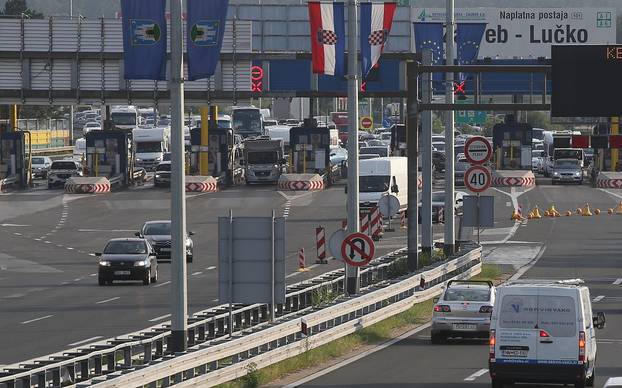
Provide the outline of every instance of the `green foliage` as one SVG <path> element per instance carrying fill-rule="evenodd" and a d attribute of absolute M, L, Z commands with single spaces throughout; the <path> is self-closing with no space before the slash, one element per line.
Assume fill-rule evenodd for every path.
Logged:
<path fill-rule="evenodd" d="M 245 388 L 257 388 L 260 384 L 260 377 L 259 373 L 257 369 L 257 365 L 253 362 L 252 362 L 246 367 L 247 373 L 241 380 L 242 386 Z"/>
<path fill-rule="evenodd" d="M 312 307 L 318 308 L 331 303 L 338 297 L 338 293 L 334 292 L 330 286 L 323 286 L 315 290 L 312 295 Z"/>
<path fill-rule="evenodd" d="M 476 280 L 491 281 L 497 280 L 501 277 L 503 273 L 499 265 L 491 264 L 484 264 L 483 263 L 481 273 L 472 278 L 472 280 Z"/>
<path fill-rule="evenodd" d="M 31 18 L 43 18 L 43 14 L 28 8 L 26 0 L 7 0 L 5 4 L 4 8 L 0 13 L 1 15 L 20 16 L 23 14 Z"/>

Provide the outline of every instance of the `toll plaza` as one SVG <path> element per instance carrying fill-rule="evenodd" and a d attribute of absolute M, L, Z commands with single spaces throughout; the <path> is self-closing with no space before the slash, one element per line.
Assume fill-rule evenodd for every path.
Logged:
<path fill-rule="evenodd" d="M 119 184 L 117 185 L 127 186 L 133 183 L 138 178 L 145 175 L 143 169 L 134 170 L 134 148 L 132 130 L 117 130 L 97 131 L 92 131 L 86 134 L 86 171 L 85 176 L 92 177 L 104 177 L 110 180 L 111 185 Z"/>
<path fill-rule="evenodd" d="M 493 151 L 497 170 L 531 170 L 532 166 L 532 127 L 526 123 L 517 123 L 510 119 L 506 123 L 500 124 L 496 124 L 493 129 Z"/>
<path fill-rule="evenodd" d="M 0 137 L 0 182 L 4 181 L 4 184 L 12 184 L 21 187 L 25 187 L 29 184 L 30 176 L 29 159 L 26 150 L 27 137 L 31 134 L 26 131 L 16 131 L 12 132 L 3 132 Z"/>
<path fill-rule="evenodd" d="M 322 175 L 330 170 L 330 147 L 331 143 L 330 134 L 330 129 L 326 127 L 301 126 L 303 127 L 293 127 L 290 131 L 290 150 L 291 172 L 301 174 L 317 174 Z"/>
<path fill-rule="evenodd" d="M 189 158 L 190 160 L 190 167 L 189 171 L 190 175 L 197 175 L 201 173 L 201 153 L 207 151 L 208 161 L 207 175 L 222 179 L 230 185 L 233 181 L 233 177 L 235 165 L 235 161 L 240 158 L 236 157 L 239 148 L 234 144 L 233 130 L 229 128 L 209 128 L 207 147 L 201 145 L 201 127 L 191 129 L 191 142 Z"/>

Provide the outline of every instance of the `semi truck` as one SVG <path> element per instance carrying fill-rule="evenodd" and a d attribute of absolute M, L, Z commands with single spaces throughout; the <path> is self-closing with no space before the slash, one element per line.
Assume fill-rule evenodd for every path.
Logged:
<path fill-rule="evenodd" d="M 246 184 L 257 183 L 271 183 L 276 184 L 285 169 L 286 160 L 284 158 L 284 148 L 282 139 L 278 139 L 272 140 L 268 137 L 259 137 L 261 138 L 248 139 L 243 142 L 243 162 Z"/>
<path fill-rule="evenodd" d="M 161 127 L 157 128 L 137 128 L 133 130 L 133 137 L 135 145 L 135 166 L 147 169 L 154 169 L 163 159 L 165 153 L 169 151 L 170 141 L 170 129 L 167 127 Z"/>

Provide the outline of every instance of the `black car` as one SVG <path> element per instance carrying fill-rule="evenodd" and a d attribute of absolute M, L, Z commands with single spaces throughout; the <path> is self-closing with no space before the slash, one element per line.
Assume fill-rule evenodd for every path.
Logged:
<path fill-rule="evenodd" d="M 138 237 L 146 239 L 153 247 L 158 259 L 161 260 L 171 260 L 171 220 L 159 220 L 157 221 L 149 221 L 144 224 L 140 232 L 134 233 Z M 193 240 L 189 237 L 195 234 L 189 230 L 186 237 L 186 261 L 190 264 L 193 260 Z"/>
<path fill-rule="evenodd" d="M 154 187 L 165 186 L 170 186 L 171 180 L 171 161 L 163 161 L 165 162 L 160 162 L 156 168 L 154 178 Z"/>
<path fill-rule="evenodd" d="M 114 280 L 138 280 L 143 282 L 143 285 L 148 285 L 152 282 L 157 282 L 158 276 L 158 266 L 156 254 L 149 242 L 143 239 L 137 238 L 116 238 L 108 241 L 102 253 L 95 253 L 99 257 L 98 268 L 98 282 L 101 287 L 107 284 L 112 284 Z"/>

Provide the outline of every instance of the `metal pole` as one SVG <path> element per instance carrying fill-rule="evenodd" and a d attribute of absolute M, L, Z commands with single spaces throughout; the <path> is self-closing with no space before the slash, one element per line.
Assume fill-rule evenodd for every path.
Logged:
<path fill-rule="evenodd" d="M 171 304 L 172 316 L 171 320 L 172 346 L 172 352 L 181 352 L 186 350 L 187 346 L 187 276 L 185 244 L 186 238 L 185 168 L 184 147 L 184 108 L 182 34 L 182 0 L 170 0 L 171 24 L 171 59 L 169 88 L 171 95 L 171 147 L 172 151 L 171 164 L 171 224 L 172 246 L 171 283 L 172 297 Z"/>
<path fill-rule="evenodd" d="M 74 107 L 73 103 L 70 107 L 69 129 L 69 145 L 74 145 Z M 70 20 L 73 20 L 73 0 L 70 0 Z"/>
<path fill-rule="evenodd" d="M 431 254 L 433 243 L 432 216 L 432 188 L 433 184 L 432 143 L 432 129 L 433 119 L 431 110 L 422 111 L 422 135 L 421 154 L 423 186 L 422 197 L 422 210 L 421 219 L 422 253 L 427 254 Z M 424 73 L 422 76 L 422 101 L 427 104 L 432 102 L 432 73 Z M 422 54 L 422 61 L 423 65 L 428 65 L 432 64 L 432 56 L 433 54 L 431 50 L 425 50 Z"/>
<path fill-rule="evenodd" d="M 476 206 L 476 214 L 477 234 L 477 243 L 480 244 L 480 213 L 479 215 L 480 209 L 480 193 L 477 193 Z"/>
<path fill-rule="evenodd" d="M 228 276 L 229 280 L 228 287 L 229 300 L 228 309 L 228 326 L 229 336 L 231 339 L 233 332 L 233 307 L 232 309 L 233 301 L 233 230 L 234 232 L 233 223 L 233 218 L 232 209 L 229 212 L 229 229 L 228 252 Z"/>
<path fill-rule="evenodd" d="M 445 255 L 452 255 L 455 251 L 455 210 L 454 206 L 455 196 L 454 173 L 454 111 L 446 111 L 445 139 L 446 159 L 445 166 L 446 170 L 445 177 L 445 203 L 444 208 L 445 216 L 444 245 Z M 447 0 L 446 7 L 446 16 L 447 20 L 446 29 L 446 65 L 454 65 L 454 35 L 455 31 L 454 8 L 454 0 Z M 446 103 L 450 104 L 454 104 L 453 85 L 453 73 L 446 73 L 446 80 L 445 84 L 446 94 Z"/>
<path fill-rule="evenodd" d="M 348 98 L 347 102 L 348 110 L 348 140 L 347 144 L 348 150 L 348 178 L 347 219 L 348 233 L 354 233 L 359 231 L 359 188 L 358 165 L 358 93 L 359 89 L 358 80 L 358 62 L 357 5 L 356 0 L 349 0 L 348 5 Z M 346 263 L 346 293 L 352 295 L 358 293 L 359 289 L 359 272 L 358 267 L 348 266 Z"/>
<path fill-rule="evenodd" d="M 209 131 L 208 133 L 209 125 L 209 111 L 210 107 L 204 106 L 200 108 L 201 119 L 200 134 L 200 141 L 199 166 L 200 164 L 199 173 L 200 175 L 205 176 L 209 175 L 209 151 L 208 147 Z"/>
<path fill-rule="evenodd" d="M 408 212 L 407 261 L 409 270 L 413 271 L 418 268 L 418 202 L 418 139 L 418 62 L 407 62 L 407 90 L 408 94 L 407 103 L 407 121 L 406 125 L 407 137 L 407 157 L 408 193 Z"/>
<path fill-rule="evenodd" d="M 271 291 L 270 322 L 274 321 L 275 315 L 275 280 L 276 282 L 275 273 L 275 212 L 273 208 L 272 212 L 271 235 Z"/>

